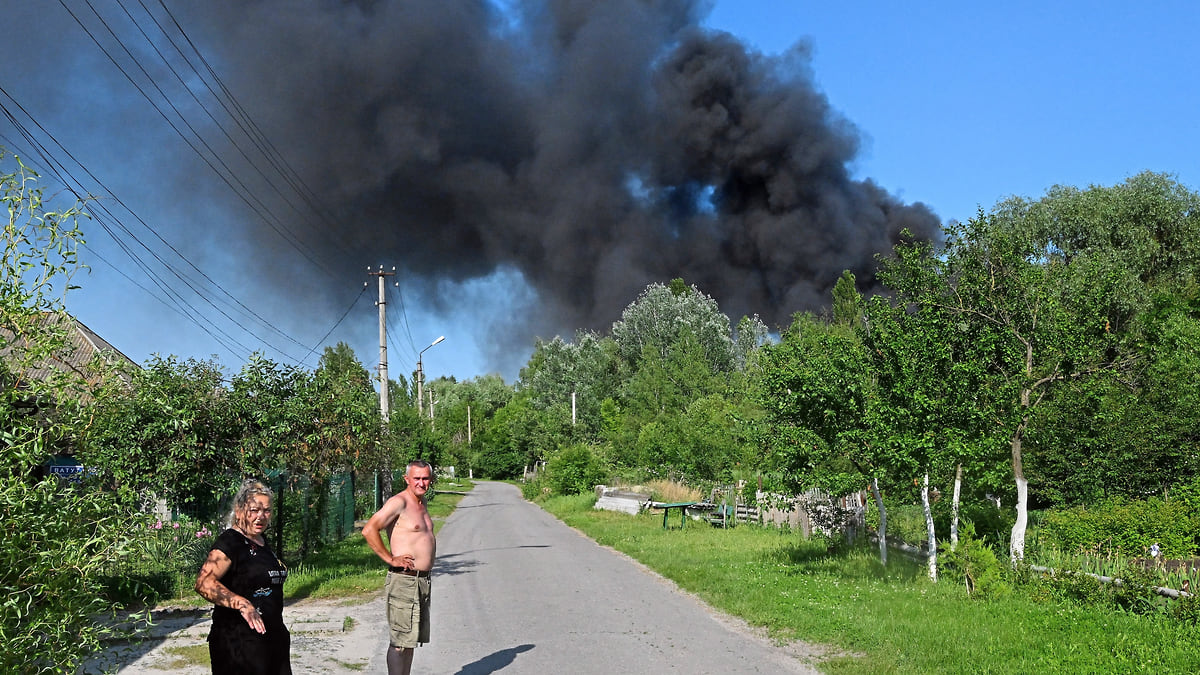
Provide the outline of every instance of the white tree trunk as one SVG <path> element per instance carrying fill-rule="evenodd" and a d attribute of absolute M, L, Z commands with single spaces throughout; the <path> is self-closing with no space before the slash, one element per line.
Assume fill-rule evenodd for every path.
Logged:
<path fill-rule="evenodd" d="M 937 582 L 937 544 L 935 531 L 929 496 L 929 475 L 928 470 L 924 475 L 921 492 L 921 496 L 927 529 L 928 549 L 929 553 L 928 562 L 930 579 Z"/>
<path fill-rule="evenodd" d="M 887 518 L 886 509 L 878 485 L 878 478 L 872 478 L 870 485 L 871 491 L 880 514 L 879 531 L 879 540 L 881 564 L 886 566 L 887 562 Z"/>
<path fill-rule="evenodd" d="M 962 475 L 962 465 L 960 462 L 957 466 L 953 491 L 952 506 L 952 516 L 950 532 L 951 544 L 951 551 L 955 551 L 958 543 L 958 522 L 960 502 Z"/>
<path fill-rule="evenodd" d="M 1023 560 L 1024 556 L 1024 547 L 1028 516 L 1028 481 L 1020 474 L 1016 478 L 1017 498 L 1016 505 L 1017 517 L 1011 532 L 1010 551 L 1011 561 L 1014 565 Z"/>
<path fill-rule="evenodd" d="M 1024 548 L 1028 517 L 1028 482 L 1023 474 L 1022 451 L 1022 438 L 1024 428 L 1027 422 L 1023 420 L 1018 426 L 1011 440 L 1011 447 L 1014 476 L 1017 491 L 1016 508 L 1016 520 L 1011 532 L 1010 545 L 1010 554 L 1011 562 L 1014 566 L 1024 559 Z M 1023 394 L 1023 398 L 1027 398 L 1028 394 Z"/>

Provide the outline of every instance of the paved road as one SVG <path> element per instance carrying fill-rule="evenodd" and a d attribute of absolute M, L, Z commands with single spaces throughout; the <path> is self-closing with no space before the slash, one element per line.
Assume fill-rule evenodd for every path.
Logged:
<path fill-rule="evenodd" d="M 453 675 L 588 674 L 680 672 L 694 675 L 744 673 L 817 673 L 810 667 L 763 640 L 731 628 L 710 613 L 705 605 L 626 557 L 598 545 L 521 498 L 518 489 L 508 484 L 481 482 L 462 501 L 440 531 L 433 585 L 433 622 L 431 643 L 416 650 L 414 672 Z M 364 672 L 386 673 L 381 643 Z"/>

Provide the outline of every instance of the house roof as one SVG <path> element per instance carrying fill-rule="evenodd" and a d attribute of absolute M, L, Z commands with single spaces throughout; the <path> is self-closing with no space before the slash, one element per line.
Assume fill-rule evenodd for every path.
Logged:
<path fill-rule="evenodd" d="M 99 356 L 106 364 L 139 367 L 136 363 L 77 319 L 65 313 L 43 312 L 34 323 L 33 330 L 54 324 L 61 326 L 66 321 L 66 343 L 64 347 L 42 361 L 24 368 L 19 377 L 25 381 L 43 381 L 62 373 L 72 373 L 83 379 L 89 385 L 99 384 L 100 374 L 89 365 Z M 24 340 L 20 335 L 14 339 L 12 330 L 5 326 L 0 326 L 0 335 L 8 339 L 0 350 L 0 360 L 8 360 L 13 351 L 22 347 Z M 85 400 L 91 400 L 90 392 L 82 391 L 79 396 Z M 128 382 L 130 378 L 123 368 L 120 376 Z"/>

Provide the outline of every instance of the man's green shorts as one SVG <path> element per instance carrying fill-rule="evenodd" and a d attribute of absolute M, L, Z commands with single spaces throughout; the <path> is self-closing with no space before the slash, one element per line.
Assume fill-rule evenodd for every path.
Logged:
<path fill-rule="evenodd" d="M 430 577 L 417 577 L 389 571 L 385 583 L 387 602 L 387 616 L 390 632 L 390 643 L 392 647 L 412 648 L 429 642 L 430 628 L 431 582 Z"/>

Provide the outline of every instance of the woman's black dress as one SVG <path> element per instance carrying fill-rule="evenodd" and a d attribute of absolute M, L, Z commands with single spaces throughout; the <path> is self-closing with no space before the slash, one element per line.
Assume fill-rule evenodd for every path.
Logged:
<path fill-rule="evenodd" d="M 266 630 L 265 634 L 260 634 L 250 628 L 239 612 L 227 607 L 216 607 L 213 612 L 212 627 L 208 638 L 213 675 L 291 675 L 290 656 L 290 634 L 282 620 L 283 588 L 288 570 L 268 546 L 256 544 L 235 529 L 227 529 L 215 540 L 213 549 L 222 551 L 231 561 L 230 569 L 218 580 L 231 591 L 248 599 L 260 611 Z"/>

